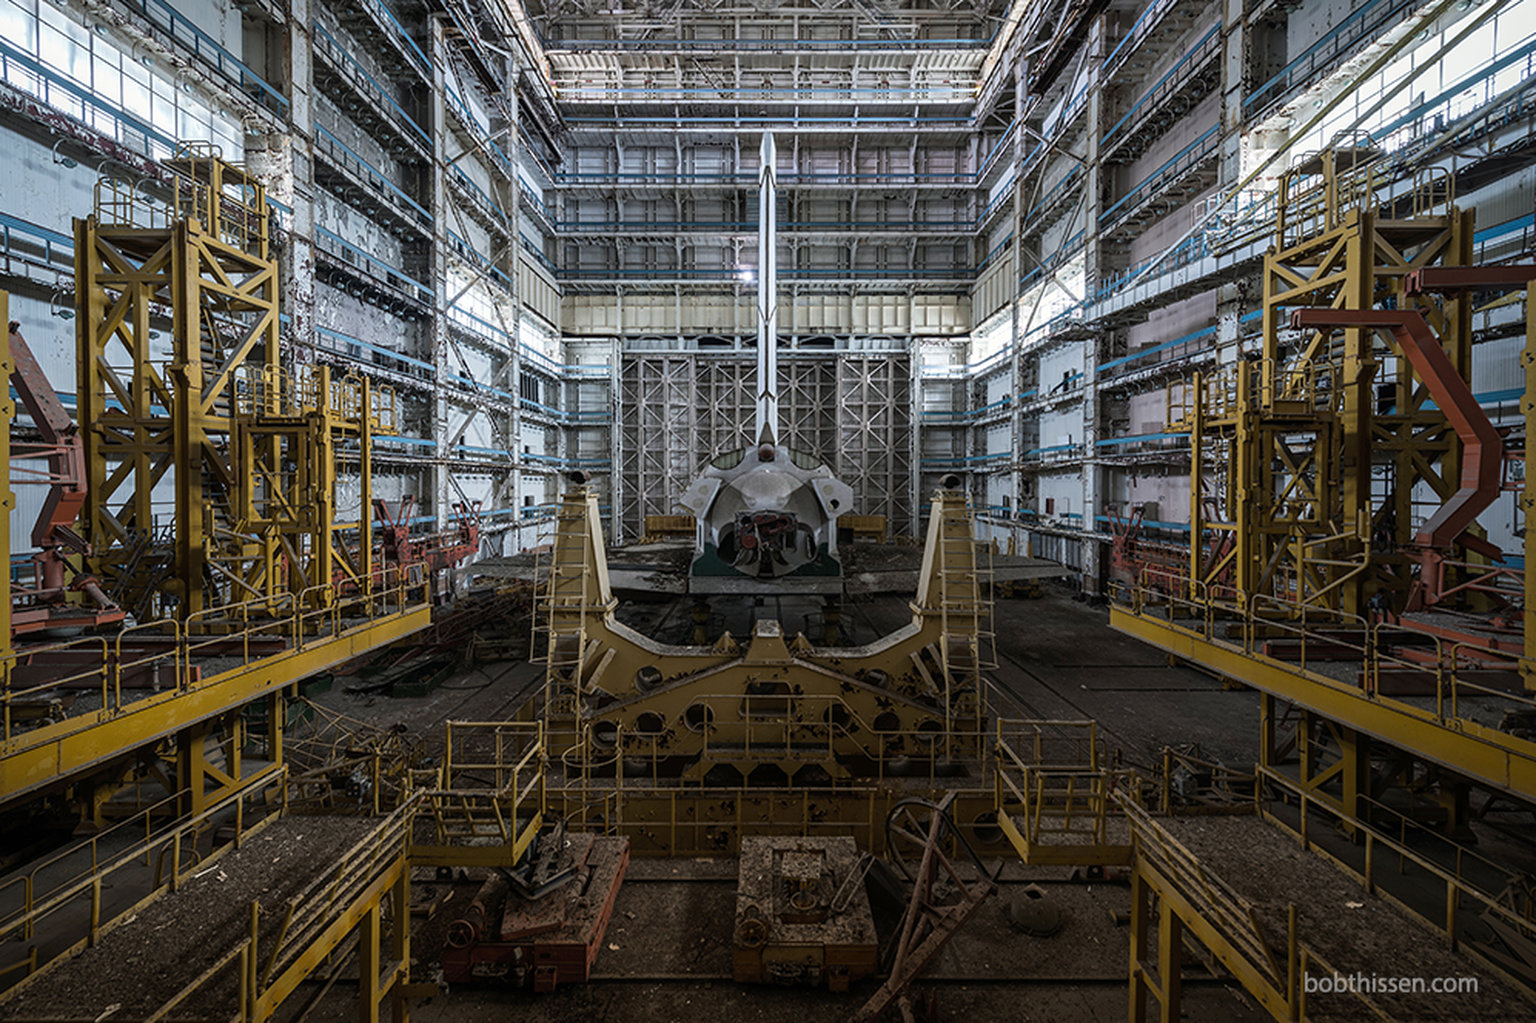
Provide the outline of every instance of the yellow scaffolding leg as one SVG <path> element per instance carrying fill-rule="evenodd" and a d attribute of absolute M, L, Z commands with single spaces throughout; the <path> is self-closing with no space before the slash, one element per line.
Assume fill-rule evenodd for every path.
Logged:
<path fill-rule="evenodd" d="M 1176 1023 L 1180 1020 L 1182 994 L 1181 979 L 1184 927 L 1169 900 L 1156 898 L 1158 922 L 1157 957 L 1155 963 L 1148 960 L 1152 907 L 1155 891 L 1139 871 L 1132 875 L 1130 990 L 1129 1020 L 1133 1023 L 1148 1023 L 1148 994 L 1157 1000 L 1159 1008 L 1158 1020 L 1162 1023 Z"/>

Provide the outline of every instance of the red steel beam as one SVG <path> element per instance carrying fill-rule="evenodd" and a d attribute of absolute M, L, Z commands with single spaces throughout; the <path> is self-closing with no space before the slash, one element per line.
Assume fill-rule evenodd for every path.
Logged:
<path fill-rule="evenodd" d="M 1497 265 L 1468 267 L 1427 267 L 1412 271 L 1405 277 L 1404 290 L 1407 295 L 1454 293 L 1469 290 L 1485 290 L 1526 287 L 1532 280 L 1536 280 L 1536 265 Z"/>
<path fill-rule="evenodd" d="M 47 445 L 51 487 L 32 532 L 32 545 L 47 550 L 62 546 L 78 551 L 84 546 L 72 529 L 86 498 L 86 472 L 83 439 L 20 332 L 18 321 L 9 323 L 9 338 L 14 366 L 9 379 Z M 55 585 L 63 583 L 61 574 Z"/>
<path fill-rule="evenodd" d="M 1463 533 L 1500 494 L 1504 451 L 1501 437 L 1417 310 L 1346 310 L 1311 308 L 1293 310 L 1290 326 L 1297 329 L 1372 328 L 1391 330 L 1404 354 L 1429 388 L 1430 394 L 1451 423 L 1465 448 L 1459 489 L 1424 524 L 1414 538 L 1418 546 L 1444 549 L 1459 541 L 1468 548 L 1498 559 L 1503 552 L 1489 541 Z"/>

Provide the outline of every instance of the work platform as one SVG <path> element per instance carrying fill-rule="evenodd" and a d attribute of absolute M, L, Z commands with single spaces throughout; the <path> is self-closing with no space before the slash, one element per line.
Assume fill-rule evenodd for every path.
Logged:
<path fill-rule="evenodd" d="M 129 630 L 113 638 L 90 638 L 56 646 L 12 651 L 2 666 L 7 679 L 18 673 L 18 662 L 47 657 L 90 656 L 89 668 L 62 668 L 45 682 L 5 688 L 3 745 L 0 749 L 0 805 L 109 765 L 188 728 L 282 690 L 291 684 L 427 627 L 431 610 L 420 591 L 396 590 L 385 598 L 350 597 L 327 608 L 301 610 L 279 617 L 242 616 L 239 606 L 168 634 Z M 10 711 L 15 704 L 58 696 L 76 697 L 58 720 L 23 719 Z"/>
<path fill-rule="evenodd" d="M 1387 901 L 1300 846 L 1263 819 L 1251 815 L 1154 818 L 1135 807 L 1127 807 L 1138 844 L 1131 894 L 1131 1019 L 1145 1019 L 1149 994 L 1160 1004 L 1163 1019 L 1178 1018 L 1183 964 L 1189 959 L 1182 937 L 1192 936 L 1278 1020 L 1439 1019 L 1536 1020 L 1536 1007 L 1514 988 L 1454 952 L 1425 929 L 1408 924 Z M 1397 989 L 1404 981 L 1464 985 L 1444 991 Z M 1344 978 L 1345 990 L 1334 991 L 1334 978 Z M 1157 920 L 1155 943 L 1150 924 Z"/>
<path fill-rule="evenodd" d="M 6 877 L 0 885 L 0 944 L 13 951 L 0 966 L 7 987 L 0 997 L 0 1018 L 11 1020 L 68 1020 L 194 1018 L 265 1020 L 341 944 L 355 934 L 365 1018 L 377 1019 L 379 1002 L 387 995 L 402 1009 L 410 962 L 408 930 L 387 922 L 409 920 L 410 901 L 407 850 L 421 795 L 410 798 L 386 816 L 301 817 L 284 814 L 285 771 L 279 770 L 199 813 L 170 821 L 148 808 L 110 831 Z"/>
<path fill-rule="evenodd" d="M 687 591 L 686 571 L 693 547 L 690 540 L 667 540 L 610 547 L 606 551 L 611 588 L 618 593 L 681 594 Z M 848 598 L 895 592 L 914 592 L 919 585 L 923 554 L 922 546 L 849 542 L 838 550 L 845 569 L 840 593 Z M 1070 576 L 1070 569 L 1044 559 L 996 552 L 986 559 L 992 583 L 1029 582 Z M 532 553 L 484 559 L 475 564 L 476 573 L 495 578 L 543 582 L 548 566 Z"/>
<path fill-rule="evenodd" d="M 1448 656 L 1429 669 L 1436 687 L 1431 697 L 1405 698 L 1382 695 L 1370 683 L 1384 668 L 1401 667 L 1424 671 L 1424 665 L 1400 663 L 1380 651 L 1385 644 L 1361 643 L 1347 673 L 1339 670 L 1338 640 L 1301 619 L 1291 625 L 1268 625 L 1298 639 L 1310 638 L 1320 649 L 1330 645 L 1329 675 L 1318 669 L 1318 662 L 1283 660 L 1262 653 L 1264 638 L 1256 638 L 1252 629 L 1239 629 L 1239 639 L 1226 638 L 1227 626 L 1241 624 L 1240 614 L 1218 615 L 1213 607 L 1159 595 L 1150 601 L 1145 591 L 1130 591 L 1110 607 L 1112 627 L 1177 657 L 1312 712 L 1339 725 L 1413 753 L 1490 788 L 1526 801 L 1536 789 L 1536 743 L 1497 727 L 1506 711 L 1536 711 L 1534 701 L 1459 680 L 1461 671 Z M 1370 633 L 1402 626 L 1369 626 Z M 1365 686 L 1355 681 L 1363 673 Z"/>
<path fill-rule="evenodd" d="M 454 777 L 449 767 L 424 769 L 379 812 L 314 816 L 287 813 L 291 779 L 280 763 L 200 812 L 167 820 L 177 803 L 174 796 L 93 838 L 0 880 L 0 946 L 12 950 L 0 964 L 0 1020 L 66 1020 L 204 1018 L 268 1021 L 303 982 L 327 961 L 336 966 L 355 951 L 362 1019 L 375 1021 L 386 997 L 397 1020 L 406 1018 L 405 1000 L 438 994 L 436 983 L 411 986 L 411 870 L 422 867 L 429 878 L 454 865 L 511 866 L 526 848 L 543 821 L 539 731 L 508 724 L 504 730 L 518 733 L 518 755 L 494 786 Z"/>
<path fill-rule="evenodd" d="M 237 1006 L 271 999 L 290 985 L 282 977 L 294 960 L 314 957 L 309 929 L 333 900 L 351 902 L 380 886 L 387 888 L 403 876 L 397 864 L 369 864 L 377 845 L 401 842 L 400 823 L 355 817 L 282 817 L 244 837 L 240 846 L 193 873 L 180 885 L 100 935 L 94 946 L 44 972 L 0 1008 L 0 1018 L 11 1020 L 96 1020 L 113 1005 L 123 1019 L 147 1019 L 172 1006 L 177 1017 L 226 1017 Z M 248 991 L 253 966 L 264 991 Z M 328 943 L 332 946 L 352 930 L 348 925 Z"/>

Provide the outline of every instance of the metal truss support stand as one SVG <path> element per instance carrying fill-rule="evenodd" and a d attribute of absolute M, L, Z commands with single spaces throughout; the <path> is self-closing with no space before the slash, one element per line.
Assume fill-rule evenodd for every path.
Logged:
<path fill-rule="evenodd" d="M 1177 1023 L 1181 1017 L 1181 973 L 1184 927 L 1168 899 L 1154 898 L 1155 892 L 1141 873 L 1136 871 L 1132 878 L 1130 989 L 1129 1020 L 1133 1023 L 1145 1023 L 1148 1019 L 1148 994 L 1157 1001 L 1159 1023 Z M 1156 961 L 1147 958 L 1152 945 L 1151 922 L 1155 912 L 1157 918 Z"/>

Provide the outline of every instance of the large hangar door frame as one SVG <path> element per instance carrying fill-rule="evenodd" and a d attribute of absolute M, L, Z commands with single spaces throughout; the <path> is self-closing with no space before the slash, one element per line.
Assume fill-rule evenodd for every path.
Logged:
<path fill-rule="evenodd" d="M 636 352 L 622 354 L 618 442 L 618 523 L 621 537 L 643 536 L 645 516 L 678 514 L 674 504 L 712 456 L 750 444 L 756 385 L 756 360 L 734 351 L 728 355 Z M 859 513 L 886 515 L 892 532 L 913 532 L 911 358 L 904 353 L 820 353 L 812 355 L 786 351 L 780 354 L 781 392 L 780 406 L 786 444 L 821 455 L 854 491 Z"/>

